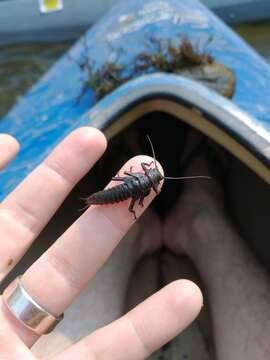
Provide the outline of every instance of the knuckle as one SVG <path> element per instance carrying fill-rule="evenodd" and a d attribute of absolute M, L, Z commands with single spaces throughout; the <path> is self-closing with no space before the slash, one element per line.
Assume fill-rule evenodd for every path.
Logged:
<path fill-rule="evenodd" d="M 46 256 L 46 261 L 56 273 L 62 277 L 64 281 L 71 289 L 77 293 L 77 292 L 81 290 L 81 285 L 79 273 L 75 268 L 65 257 L 58 254 L 51 253 Z"/>

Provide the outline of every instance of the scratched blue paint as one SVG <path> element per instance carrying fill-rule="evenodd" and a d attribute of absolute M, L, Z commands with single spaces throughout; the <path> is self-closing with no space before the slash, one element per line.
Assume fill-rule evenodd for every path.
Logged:
<path fill-rule="evenodd" d="M 128 69 L 128 65 L 137 54 L 145 50 L 154 51 L 154 45 L 147 42 L 147 38 L 154 37 L 176 39 L 180 35 L 185 35 L 203 49 L 206 45 L 206 50 L 220 62 L 228 66 L 235 72 L 237 79 L 237 85 L 236 92 L 232 101 L 242 109 L 255 118 L 262 128 L 270 134 L 270 103 L 269 99 L 270 77 L 270 68 L 266 62 L 238 36 L 200 3 L 195 0 L 123 0 L 108 12 L 97 25 L 90 29 L 86 35 L 87 41 L 87 51 L 97 68 L 101 67 L 104 62 L 117 56 L 117 49 L 123 49 L 119 61 Z M 0 199 L 12 190 L 33 168 L 39 164 L 55 145 L 61 141 L 70 131 L 79 126 L 89 123 L 89 117 L 83 115 L 95 105 L 95 97 L 93 91 L 87 91 L 78 104 L 76 100 L 81 92 L 83 81 L 87 74 L 83 74 L 73 59 L 77 61 L 82 61 L 87 53 L 83 41 L 78 41 L 27 94 L 0 122 L 0 132 L 6 132 L 15 136 L 20 142 L 22 146 L 19 156 L 1 173 L 0 182 Z M 121 93 L 115 91 L 98 105 L 104 107 Z M 211 92 L 207 96 L 211 97 Z"/>

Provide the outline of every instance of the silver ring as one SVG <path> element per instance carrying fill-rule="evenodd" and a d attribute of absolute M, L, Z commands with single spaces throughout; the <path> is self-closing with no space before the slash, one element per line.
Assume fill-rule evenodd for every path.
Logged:
<path fill-rule="evenodd" d="M 23 286 L 21 281 L 21 277 L 19 276 L 4 290 L 3 297 L 5 303 L 10 311 L 22 324 L 36 333 L 40 335 L 47 334 L 51 332 L 59 322 L 63 319 L 63 314 L 57 318 L 51 314 L 36 302 L 27 292 Z"/>

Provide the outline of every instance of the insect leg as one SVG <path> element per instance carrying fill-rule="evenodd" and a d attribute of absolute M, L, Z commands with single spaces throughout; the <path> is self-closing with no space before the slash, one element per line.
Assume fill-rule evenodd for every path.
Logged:
<path fill-rule="evenodd" d="M 146 196 L 147 195 L 142 195 L 139 200 L 139 206 L 140 204 L 143 208 L 144 206 L 144 202 L 143 204 L 144 199 Z"/>
<path fill-rule="evenodd" d="M 150 162 L 149 164 L 147 163 L 143 163 L 145 162 L 141 163 L 141 165 L 142 167 L 145 172 L 149 169 L 146 168 L 149 167 L 153 164 L 154 164 L 154 161 Z"/>
<path fill-rule="evenodd" d="M 128 210 L 133 213 L 135 221 L 137 218 L 136 213 L 134 209 L 134 207 L 136 199 L 132 198 L 129 206 Z"/>
<path fill-rule="evenodd" d="M 133 174 L 134 173 L 128 172 L 124 172 L 124 174 L 130 176 L 134 178 L 138 181 L 139 185 L 142 186 L 142 184 L 140 178 Z"/>
<path fill-rule="evenodd" d="M 132 173 L 130 172 L 124 172 L 124 174 L 130 176 L 134 178 L 141 184 L 140 178 Z"/>
<path fill-rule="evenodd" d="M 159 190 L 152 182 L 152 187 L 155 193 L 158 194 L 159 194 L 160 191 Z"/>
<path fill-rule="evenodd" d="M 127 175 L 137 179 L 137 177 L 135 175 L 134 176 L 132 172 L 128 172 L 126 171 L 125 170 L 124 175 Z"/>
<path fill-rule="evenodd" d="M 114 177 L 110 180 L 115 181 L 125 181 L 125 177 L 121 177 L 117 176 L 115 177 Z"/>

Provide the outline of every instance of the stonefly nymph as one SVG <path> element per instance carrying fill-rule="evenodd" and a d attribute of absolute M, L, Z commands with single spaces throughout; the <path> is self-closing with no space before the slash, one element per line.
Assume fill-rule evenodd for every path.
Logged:
<path fill-rule="evenodd" d="M 112 180 L 122 182 L 121 184 L 115 186 L 95 193 L 86 198 L 86 207 L 93 205 L 101 205 L 118 203 L 130 198 L 131 200 L 128 210 L 134 215 L 134 219 L 138 218 L 134 209 L 135 202 L 138 200 L 139 205 L 143 206 L 144 198 L 149 195 L 152 189 L 157 195 L 160 191 L 159 186 L 162 180 L 175 180 L 198 179 L 212 179 L 208 176 L 198 176 L 176 177 L 167 177 L 162 175 L 157 166 L 155 153 L 153 145 L 149 136 L 147 136 L 150 144 L 154 161 L 147 163 L 141 163 L 141 165 L 143 172 L 132 172 L 132 167 L 127 171 L 123 172 L 125 176 L 117 176 L 112 178 Z M 154 167 L 150 167 L 153 165 L 154 163 Z"/>

